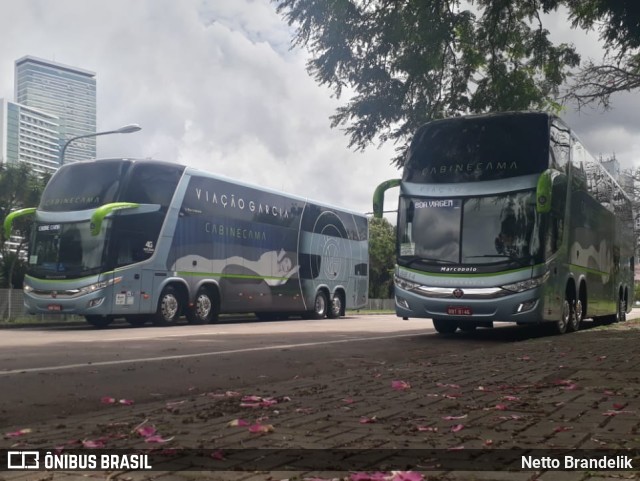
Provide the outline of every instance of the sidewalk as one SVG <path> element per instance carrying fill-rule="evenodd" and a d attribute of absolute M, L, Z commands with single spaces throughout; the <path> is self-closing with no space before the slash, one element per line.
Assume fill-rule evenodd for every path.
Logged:
<path fill-rule="evenodd" d="M 274 449 L 267 471 L 183 471 L 174 468 L 164 471 L 78 472 L 1 472 L 0 480 L 53 480 L 98 479 L 178 481 L 196 479 L 262 481 L 347 478 L 349 469 L 339 472 L 285 471 L 290 464 L 276 455 L 283 450 L 316 450 L 338 448 L 388 450 L 363 452 L 363 457 L 378 453 L 406 454 L 408 463 L 414 450 L 440 449 L 442 453 L 471 453 L 479 468 L 484 460 L 512 452 L 519 453 L 537 449 L 538 455 L 552 449 L 640 449 L 640 355 L 640 321 L 598 327 L 567 335 L 542 337 L 514 344 L 494 344 L 471 352 L 456 351 L 438 359 L 425 355 L 400 364 L 386 364 L 383 359 L 364 367 L 348 368 L 341 373 L 273 384 L 267 392 L 214 392 L 164 403 L 137 405 L 116 404 L 91 419 L 76 416 L 35 426 L 17 426 L 6 428 L 1 448 L 74 448 L 91 446 L 108 449 L 139 448 L 203 448 L 217 450 L 210 462 L 225 464 L 225 451 L 243 448 L 247 457 L 256 454 L 256 448 Z M 563 481 L 640 479 L 640 472 L 580 470 L 475 471 L 473 463 L 465 462 L 463 471 L 445 468 L 421 472 L 424 480 L 514 480 Z M 19 435 L 21 429 L 32 430 Z"/>

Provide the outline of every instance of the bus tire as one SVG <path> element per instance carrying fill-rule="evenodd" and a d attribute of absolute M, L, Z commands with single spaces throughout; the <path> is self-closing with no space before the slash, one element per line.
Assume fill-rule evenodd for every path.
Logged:
<path fill-rule="evenodd" d="M 333 295 L 331 303 L 327 311 L 327 317 L 332 319 L 340 317 L 343 313 L 343 306 L 344 306 L 342 294 L 338 292 Z"/>
<path fill-rule="evenodd" d="M 579 331 L 583 316 L 583 304 L 581 299 L 578 299 L 573 305 L 570 316 L 566 331 L 569 332 Z"/>
<path fill-rule="evenodd" d="M 440 334 L 454 334 L 458 327 L 458 323 L 454 321 L 449 321 L 441 319 L 433 319 L 433 325 L 436 331 Z"/>
<path fill-rule="evenodd" d="M 626 315 L 626 302 L 623 296 L 621 295 L 619 299 L 617 309 L 616 322 L 624 322 L 627 320 Z"/>
<path fill-rule="evenodd" d="M 570 300 L 565 297 L 562 306 L 562 310 L 561 315 L 559 320 L 550 323 L 552 330 L 553 334 L 562 334 L 566 333 L 570 320 L 573 315 L 572 313 L 572 309 Z"/>
<path fill-rule="evenodd" d="M 182 305 L 178 292 L 171 286 L 167 286 L 163 289 L 159 298 L 156 313 L 152 315 L 151 322 L 157 326 L 165 326 L 175 324 L 180 316 Z"/>
<path fill-rule="evenodd" d="M 312 318 L 317 320 L 325 318 L 327 316 L 328 304 L 327 295 L 322 291 L 318 291 L 315 298 L 314 303 L 314 308 L 312 312 Z"/>
<path fill-rule="evenodd" d="M 147 322 L 149 320 L 147 316 L 140 316 L 135 315 L 131 316 L 126 316 L 125 318 L 126 320 L 131 326 L 136 327 L 140 327 L 144 326 Z"/>
<path fill-rule="evenodd" d="M 109 316 L 93 315 L 85 315 L 85 319 L 88 323 L 97 328 L 104 328 L 108 326 L 113 322 L 114 318 Z"/>
<path fill-rule="evenodd" d="M 191 324 L 199 325 L 213 323 L 217 322 L 218 316 L 218 308 L 215 296 L 212 296 L 208 288 L 201 287 L 198 291 L 195 297 L 193 307 L 187 311 L 187 321 Z"/>

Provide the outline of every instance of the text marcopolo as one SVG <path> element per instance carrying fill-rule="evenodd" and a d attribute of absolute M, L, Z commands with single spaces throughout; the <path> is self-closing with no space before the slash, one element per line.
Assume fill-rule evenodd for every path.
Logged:
<path fill-rule="evenodd" d="M 632 457 L 623 455 L 613 456 L 614 457 L 606 456 L 589 458 L 567 455 L 557 458 L 549 456 L 538 457 L 530 456 L 522 456 L 521 463 L 521 469 L 599 469 L 603 470 L 610 469 L 624 469 L 633 470 Z"/>

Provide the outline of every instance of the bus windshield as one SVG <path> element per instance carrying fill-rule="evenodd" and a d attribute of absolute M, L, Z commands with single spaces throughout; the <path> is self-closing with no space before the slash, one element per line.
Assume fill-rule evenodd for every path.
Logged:
<path fill-rule="evenodd" d="M 55 223 L 37 224 L 34 230 L 28 263 L 28 267 L 30 275 L 48 279 L 58 279 L 75 278 L 95 274 L 100 272 L 103 260 L 103 251 L 105 244 L 104 234 L 108 229 L 103 229 L 101 234 L 96 236 L 91 235 L 88 221 L 72 223 Z"/>
<path fill-rule="evenodd" d="M 443 199 L 439 198 L 401 197 L 398 227 L 399 241 L 398 263 L 402 265 L 414 264 L 417 260 L 424 265 L 440 266 L 449 264 L 470 265 L 516 263 L 520 265 L 528 265 L 540 256 L 540 237 L 535 206 L 535 191 L 529 190 L 519 192 L 480 197 Z"/>

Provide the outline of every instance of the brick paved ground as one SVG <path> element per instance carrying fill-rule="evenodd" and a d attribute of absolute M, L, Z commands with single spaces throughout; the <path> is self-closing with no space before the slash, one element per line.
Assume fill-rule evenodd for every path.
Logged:
<path fill-rule="evenodd" d="M 256 465 L 262 471 L 181 471 L 175 461 L 164 471 L 0 473 L 0 480 L 55 480 L 98 479 L 180 481 L 199 479 L 251 481 L 342 478 L 366 480 L 367 476 L 349 474 L 347 465 L 341 472 L 288 471 L 286 454 L 302 448 L 386 449 L 361 454 L 371 463 L 376 453 L 399 455 L 405 452 L 411 464 L 413 449 L 441 449 L 445 456 L 480 455 L 471 463 L 462 463 L 458 469 L 420 471 L 424 480 L 515 480 L 562 481 L 640 479 L 640 474 L 630 471 L 571 470 L 478 471 L 484 461 L 496 464 L 496 453 L 509 455 L 511 449 L 640 449 L 640 355 L 640 321 L 629 321 L 623 324 L 595 328 L 568 335 L 545 337 L 464 352 L 456 351 L 437 359 L 428 354 L 401 364 L 369 363 L 354 367 L 346 366 L 341 373 L 280 382 L 258 392 L 213 392 L 164 403 L 125 406 L 117 404 L 93 418 L 77 417 L 56 420 L 36 426 L 13 426 L 7 432 L 28 428 L 31 432 L 3 439 L 1 447 L 75 448 L 82 442 L 104 443 L 105 448 L 217 448 L 226 459 L 208 461 L 223 467 L 242 465 L 230 453 L 232 448 L 247 449 L 245 456 L 255 457 L 254 447 L 280 450 Z M 140 430 L 151 426 L 166 444 L 150 444 L 150 433 Z M 387 474 L 394 481 L 421 479 L 415 474 Z M 319 463 L 323 452 L 309 453 L 307 461 Z M 250 427 L 257 425 L 270 432 L 252 433 Z M 246 421 L 248 426 L 229 426 L 235 422 Z M 373 471 L 384 469 L 383 461 Z"/>

